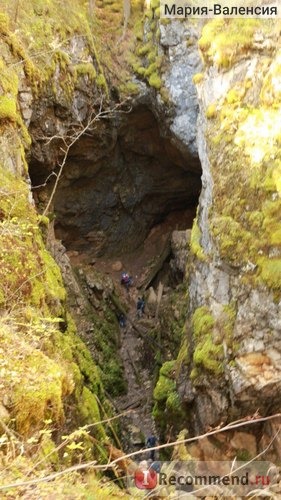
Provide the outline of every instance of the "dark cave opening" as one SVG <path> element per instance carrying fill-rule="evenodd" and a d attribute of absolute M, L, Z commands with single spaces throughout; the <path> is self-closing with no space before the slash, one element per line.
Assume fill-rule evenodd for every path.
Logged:
<path fill-rule="evenodd" d="M 188 152 L 177 146 L 173 138 L 168 134 L 164 134 L 155 116 L 146 106 L 142 105 L 116 119 L 99 122 L 95 130 L 82 136 L 71 148 L 54 197 L 55 234 L 67 249 L 85 252 L 90 250 L 92 255 L 101 256 L 120 255 L 137 250 L 154 228 L 163 225 L 163 232 L 168 225 L 180 230 L 190 227 L 195 214 L 201 187 L 201 166 L 198 158 L 191 157 Z M 33 186 L 42 184 L 47 176 L 45 166 L 32 157 L 30 163 L 30 175 Z M 47 186 L 36 191 L 37 205 L 43 205 L 50 194 L 55 179 L 51 176 Z"/>

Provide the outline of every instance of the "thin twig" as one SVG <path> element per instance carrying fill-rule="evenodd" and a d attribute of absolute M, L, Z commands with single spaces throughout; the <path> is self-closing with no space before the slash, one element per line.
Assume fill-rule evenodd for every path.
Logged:
<path fill-rule="evenodd" d="M 281 418 L 281 413 L 279 413 L 266 417 L 253 418 L 248 416 L 243 419 L 226 425 L 226 426 L 209 431 L 201 435 L 157 446 L 143 449 L 127 454 L 125 454 L 111 461 L 105 465 L 98 465 L 96 460 L 80 464 L 67 468 L 62 471 L 50 474 L 46 476 L 27 481 L 20 481 L 0 486 L 0 491 L 6 490 L 6 489 L 24 486 L 29 486 L 44 482 L 50 481 L 69 473 L 82 470 L 89 468 L 93 470 L 106 470 L 111 469 L 120 462 L 143 453 L 166 448 L 180 446 L 178 445 L 196 441 L 209 436 L 244 426 L 269 421 L 274 419 Z"/>
<path fill-rule="evenodd" d="M 126 100 L 116 105 L 112 108 L 108 110 L 102 111 L 103 101 L 101 98 L 99 109 L 99 112 L 93 117 L 94 112 L 92 111 L 86 125 L 82 127 L 80 131 L 69 137 L 71 142 L 68 145 L 66 140 L 69 136 L 61 136 L 55 135 L 47 139 L 47 145 L 54 139 L 58 139 L 62 140 L 65 146 L 65 150 L 61 148 L 64 154 L 62 161 L 59 164 L 59 170 L 57 174 L 56 173 L 56 178 L 50 197 L 42 215 L 46 216 L 52 203 L 66 162 L 68 157 L 69 152 L 71 148 L 81 137 L 85 132 L 91 128 L 93 124 L 101 119 L 111 115 L 118 109 L 123 106 Z"/>
<path fill-rule="evenodd" d="M 26 477 L 27 477 L 40 465 L 46 461 L 49 457 L 55 453 L 56 453 L 66 446 L 71 440 L 71 435 L 66 439 L 59 445 L 46 455 L 39 461 L 34 464 L 34 465 L 27 474 Z M 86 425 L 78 430 L 82 430 L 86 431 L 94 427 L 99 425 L 109 423 L 110 425 L 110 422 L 123 417 L 127 415 L 132 411 L 130 410 L 121 413 L 112 417 L 109 417 L 101 421 Z"/>

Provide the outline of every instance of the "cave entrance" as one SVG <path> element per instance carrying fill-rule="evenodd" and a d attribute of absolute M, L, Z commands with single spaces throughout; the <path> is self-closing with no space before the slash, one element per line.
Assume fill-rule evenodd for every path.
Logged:
<path fill-rule="evenodd" d="M 54 199 L 55 229 L 56 236 L 68 250 L 88 253 L 94 256 L 116 256 L 136 251 L 141 247 L 150 235 L 152 241 L 161 239 L 170 229 L 185 229 L 191 226 L 198 202 L 201 185 L 201 166 L 198 158 L 191 157 L 188 152 L 180 149 L 170 135 L 164 134 L 152 111 L 145 106 L 138 106 L 129 113 L 119 115 L 115 120 L 101 121 L 91 134 L 86 134 L 79 139 L 70 150 Z M 38 185 L 42 180 L 42 166 L 31 160 L 30 165 L 30 173 L 33 185 Z M 45 192 L 38 193 L 38 199 L 47 193 L 45 188 Z M 155 252 L 158 246 L 155 241 Z"/>

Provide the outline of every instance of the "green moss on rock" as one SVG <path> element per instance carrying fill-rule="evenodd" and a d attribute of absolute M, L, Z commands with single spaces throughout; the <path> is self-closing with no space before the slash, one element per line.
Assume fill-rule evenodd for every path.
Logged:
<path fill-rule="evenodd" d="M 215 322 L 214 318 L 213 317 L 210 313 L 208 307 L 204 306 L 196 309 L 192 317 L 192 326 L 194 335 L 196 339 L 199 339 L 205 335 L 211 332 L 214 326 Z"/>
<path fill-rule="evenodd" d="M 232 336 L 234 323 L 236 315 L 235 309 L 230 305 L 224 307 L 219 316 L 215 319 L 207 307 L 203 306 L 196 309 L 192 317 L 192 328 L 194 345 L 193 360 L 196 369 L 192 371 L 192 377 L 194 380 L 201 370 L 206 370 L 212 372 L 216 375 L 222 374 L 224 370 L 223 361 L 224 363 L 223 340 L 230 348 L 232 345 Z"/>
<path fill-rule="evenodd" d="M 15 99 L 10 97 L 4 96 L 0 96 L 0 120 L 9 120 L 13 122 L 17 122 L 17 114 L 16 103 Z"/>
<path fill-rule="evenodd" d="M 160 76 L 155 72 L 153 72 L 149 78 L 149 84 L 152 88 L 153 87 L 158 90 L 161 88 L 162 82 Z"/>
<path fill-rule="evenodd" d="M 211 232 L 215 248 L 220 258 L 231 265 L 244 270 L 243 279 L 255 285 L 264 284 L 278 295 L 278 254 L 280 250 L 280 216 L 281 202 L 280 198 L 281 186 L 280 134 L 279 129 L 280 111 L 278 107 L 265 105 L 264 98 L 252 104 L 253 83 L 249 84 L 249 78 L 238 82 L 216 104 L 218 112 L 212 121 L 207 124 L 207 140 L 209 148 L 209 156 L 214 183 L 213 188 L 213 201 L 209 219 Z M 259 66 L 261 82 L 268 82 L 268 64 Z M 226 29 L 224 21 L 220 19 L 221 30 Z M 262 27 L 266 36 L 267 24 Z M 198 251 L 196 257 L 201 258 Z"/>
<path fill-rule="evenodd" d="M 79 400 L 77 408 L 81 417 L 81 423 L 84 424 L 90 423 L 92 424 L 97 423 L 101 421 L 101 416 L 96 396 L 86 387 L 83 387 L 82 393 Z M 94 433 L 97 439 L 101 439 L 106 437 L 106 434 L 103 425 L 101 424 L 94 426 Z"/>
<path fill-rule="evenodd" d="M 92 63 L 82 63 L 75 65 L 75 70 L 77 74 L 78 78 L 80 76 L 85 76 L 89 77 L 90 80 L 93 81 L 96 79 L 97 74 L 95 69 Z"/>
<path fill-rule="evenodd" d="M 210 334 L 204 337 L 197 345 L 193 354 L 193 360 L 196 366 L 200 366 L 206 370 L 213 372 L 216 376 L 223 373 L 223 349 L 221 345 L 214 345 L 212 335 Z"/>
<path fill-rule="evenodd" d="M 210 104 L 212 105 L 209 105 L 206 111 L 206 118 L 211 119 L 215 117 L 217 113 L 216 105 L 214 104 Z"/>
<path fill-rule="evenodd" d="M 191 232 L 190 247 L 191 251 L 198 259 L 202 261 L 206 261 L 208 259 L 207 258 L 201 245 L 201 232 L 199 227 L 198 224 L 197 218 L 196 218 L 193 223 L 192 229 Z"/>
<path fill-rule="evenodd" d="M 258 262 L 260 269 L 260 274 L 262 281 L 266 283 L 271 289 L 276 290 L 280 290 L 281 276 L 281 258 L 273 258 L 275 257 L 269 258 L 265 257 L 259 259 Z"/>
<path fill-rule="evenodd" d="M 180 425 L 181 419 L 183 416 L 183 411 L 179 396 L 176 389 L 175 372 L 176 360 L 172 360 L 164 363 L 160 370 L 160 375 L 158 381 L 154 390 L 153 395 L 155 402 L 153 409 L 153 416 L 161 432 L 164 432 L 164 429 L 173 422 L 176 426 L 175 420 L 177 421 L 177 425 Z"/>
<path fill-rule="evenodd" d="M 231 66 L 245 54 L 253 45 L 255 32 L 261 27 L 261 21 L 257 19 L 224 19 L 220 18 L 207 22 L 203 29 L 201 37 L 199 41 L 199 47 L 201 50 L 205 63 L 209 64 L 213 63 L 221 68 L 227 68 Z M 270 29 L 270 24 L 268 23 L 268 29 Z"/>

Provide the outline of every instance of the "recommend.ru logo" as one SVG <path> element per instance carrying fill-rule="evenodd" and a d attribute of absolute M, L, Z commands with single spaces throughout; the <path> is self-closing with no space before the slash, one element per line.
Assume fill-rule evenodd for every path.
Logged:
<path fill-rule="evenodd" d="M 153 494 L 168 495 L 187 491 L 198 497 L 208 495 L 239 496 L 244 496 L 257 489 L 261 490 L 267 488 L 270 492 L 270 487 L 276 485 L 278 482 L 279 471 L 277 466 L 269 462 L 260 461 L 246 462 L 226 461 L 217 462 L 189 461 L 154 462 L 143 460 L 136 469 L 133 476 L 128 477 L 128 487 L 130 491 L 136 488 L 139 490 L 153 490 Z"/>

